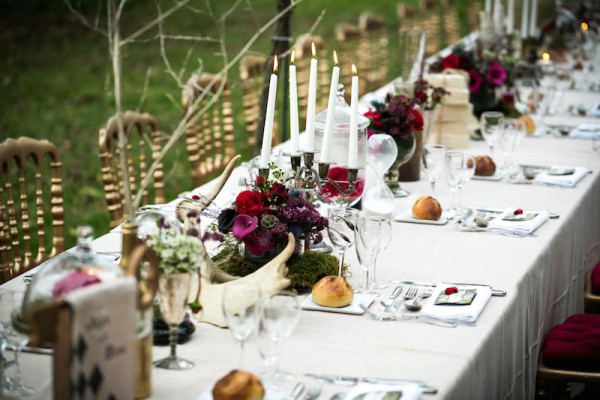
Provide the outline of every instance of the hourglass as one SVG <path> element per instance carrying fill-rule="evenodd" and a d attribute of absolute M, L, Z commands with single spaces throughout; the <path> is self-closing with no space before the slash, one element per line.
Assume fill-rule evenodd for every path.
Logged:
<path fill-rule="evenodd" d="M 371 169 L 375 176 L 375 185 L 371 186 L 363 196 L 363 209 L 367 212 L 371 214 L 389 217 L 394 213 L 394 195 L 384 180 L 384 175 L 389 169 L 395 161 L 398 153 L 397 146 L 393 138 L 387 134 L 374 134 L 367 140 L 367 167 Z"/>

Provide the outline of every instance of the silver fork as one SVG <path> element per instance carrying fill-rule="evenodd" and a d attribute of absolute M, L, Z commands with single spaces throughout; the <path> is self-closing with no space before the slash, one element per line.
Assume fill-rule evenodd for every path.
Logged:
<path fill-rule="evenodd" d="M 304 397 L 304 400 L 314 400 L 318 398 L 320 396 L 323 384 L 323 382 L 319 380 L 316 380 L 310 384 Z"/>
<path fill-rule="evenodd" d="M 410 285 L 407 290 L 404 296 L 405 299 L 412 299 L 416 297 L 418 291 L 418 287 L 415 285 Z"/>

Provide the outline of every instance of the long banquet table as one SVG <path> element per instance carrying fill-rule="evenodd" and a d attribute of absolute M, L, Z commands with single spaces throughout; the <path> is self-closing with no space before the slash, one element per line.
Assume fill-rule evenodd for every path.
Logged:
<path fill-rule="evenodd" d="M 552 137 L 538 138 L 527 137 L 515 153 L 516 162 L 539 165 L 583 165 L 594 171 L 572 189 L 488 181 L 471 181 L 464 187 L 463 204 L 469 207 L 513 207 L 549 210 L 560 214 L 560 219 L 547 221 L 532 237 L 515 238 L 485 233 L 469 233 L 454 231 L 450 225 L 439 226 L 393 223 L 393 242 L 378 259 L 378 279 L 387 282 L 396 279 L 449 282 L 485 282 L 508 292 L 507 297 L 492 297 L 474 327 L 462 326 L 452 329 L 411 322 L 379 322 L 363 316 L 303 310 L 299 326 L 285 344 L 281 364 L 284 369 L 298 374 L 302 380 L 305 372 L 392 378 L 418 379 L 438 388 L 438 395 L 423 395 L 432 399 L 521 399 L 533 397 L 537 356 L 544 338 L 550 329 L 570 315 L 583 310 L 583 285 L 586 271 L 600 259 L 600 152 L 593 150 L 591 141 Z M 197 365 L 189 371 L 153 370 L 153 399 L 196 399 L 220 377 L 231 369 L 240 367 L 240 348 L 227 330 L 204 324 L 197 324 L 197 330 L 189 342 L 178 347 L 178 353 Z M 23 354 L 24 380 L 36 389 L 35 399 L 48 399 L 51 395 L 51 356 Z M 418 195 L 429 194 L 428 182 L 401 183 L 412 193 L 408 198 L 396 199 L 396 211 L 410 208 Z M 112 232 L 97 239 L 94 246 L 97 251 L 120 251 L 120 233 Z M 245 351 L 245 369 L 258 373 L 264 369 L 253 341 Z M 571 91 L 563 95 L 564 104 L 582 103 L 591 104 L 600 99 L 596 94 Z M 574 126 L 594 119 L 562 115 L 548 118 L 548 122 Z M 239 167 L 222 192 L 224 196 L 230 196 L 245 170 Z M 348 259 L 354 284 L 362 274 L 352 250 Z M 483 142 L 470 141 L 468 150 L 474 154 L 484 154 L 488 150 Z M 442 204 L 449 202 L 449 194 L 442 181 L 436 193 Z M 321 398 L 329 398 L 332 393 L 349 389 L 326 384 Z M 1 287 L 24 290 L 23 279 L 14 279 Z M 166 356 L 169 347 L 154 347 L 154 360 Z M 381 293 L 386 296 L 395 285 L 391 284 Z"/>

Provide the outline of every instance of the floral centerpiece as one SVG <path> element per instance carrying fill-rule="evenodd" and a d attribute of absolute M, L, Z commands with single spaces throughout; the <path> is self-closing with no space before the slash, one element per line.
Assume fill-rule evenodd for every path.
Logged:
<path fill-rule="evenodd" d="M 469 82 L 470 101 L 474 106 L 474 112 L 477 117 L 484 111 L 498 109 L 498 103 L 496 91 L 500 88 L 509 83 L 509 72 L 501 58 L 490 53 L 480 53 L 476 51 L 468 51 L 461 47 L 455 47 L 451 53 L 445 57 L 437 61 L 430 66 L 430 71 L 435 72 L 441 72 L 450 69 L 464 70 L 468 74 Z"/>
<path fill-rule="evenodd" d="M 260 262 L 266 261 L 275 255 L 286 245 L 288 232 L 293 233 L 296 239 L 296 252 L 299 252 L 303 241 L 309 239 L 318 244 L 323 238 L 321 231 L 327 227 L 327 219 L 321 215 L 303 191 L 296 189 L 289 190 L 284 184 L 287 176 L 281 170 L 271 165 L 274 178 L 266 180 L 259 176 L 252 180 L 248 188 L 238 194 L 231 208 L 224 209 L 218 216 L 218 231 L 222 234 L 231 236 L 236 240 L 244 244 L 247 256 Z"/>
<path fill-rule="evenodd" d="M 390 135 L 394 140 L 398 148 L 398 154 L 396 160 L 385 175 L 386 182 L 394 192 L 399 189 L 398 180 L 401 178 L 399 168 L 413 157 L 417 148 L 417 133 L 423 130 L 424 122 L 422 114 L 418 109 L 422 103 L 420 100 L 403 95 L 399 95 L 387 94 L 384 103 L 374 101 L 372 104 L 373 108 L 364 114 L 370 121 L 368 132 L 369 136 L 372 134 L 383 133 Z M 419 180 L 418 175 L 415 179 L 412 177 L 406 180 Z"/>

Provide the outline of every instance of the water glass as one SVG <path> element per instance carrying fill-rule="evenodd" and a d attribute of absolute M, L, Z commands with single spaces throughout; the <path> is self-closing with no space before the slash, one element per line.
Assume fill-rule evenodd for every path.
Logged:
<path fill-rule="evenodd" d="M 260 290 L 259 286 L 250 282 L 236 282 L 232 281 L 224 285 L 222 303 L 222 310 L 231 333 L 236 340 L 240 342 L 241 354 L 240 369 L 243 369 L 244 363 L 244 343 L 256 332 L 260 318 Z"/>
<path fill-rule="evenodd" d="M 338 254 L 339 264 L 338 275 L 341 276 L 344 263 L 345 252 L 354 242 L 354 234 L 355 224 L 359 211 L 353 208 L 339 207 L 331 207 L 328 212 L 328 225 L 327 230 L 329 238 L 334 248 Z"/>
<path fill-rule="evenodd" d="M 290 336 L 298 324 L 300 316 L 300 306 L 297 297 L 293 292 L 283 291 L 266 298 L 263 302 L 261 309 L 258 339 L 259 343 L 259 350 L 265 364 L 270 369 L 260 377 L 269 385 L 278 389 L 278 383 L 293 379 L 294 375 L 280 370 L 278 365 L 279 357 L 284 340 Z"/>
<path fill-rule="evenodd" d="M 391 239 L 391 222 L 389 218 L 372 216 L 358 217 L 356 222 L 355 239 L 355 247 L 360 265 L 363 270 L 364 279 L 361 291 L 370 294 L 376 293 L 372 289 L 384 289 L 388 284 L 378 282 L 376 278 L 376 271 L 377 257 L 379 253 L 389 246 Z"/>
<path fill-rule="evenodd" d="M 497 141 L 503 127 L 504 114 L 500 112 L 492 111 L 488 111 L 481 114 L 481 129 L 482 135 L 484 139 L 488 145 L 490 150 L 490 157 L 494 158 L 493 157 L 493 152 L 494 146 Z"/>
<path fill-rule="evenodd" d="M 512 179 L 514 172 L 512 169 L 512 157 L 517 147 L 526 135 L 526 127 L 524 121 L 512 118 L 506 118 L 503 123 L 504 126 L 499 138 L 499 144 L 504 156 L 503 167 L 503 174 L 506 179 Z"/>
<path fill-rule="evenodd" d="M 21 398 L 30 396 L 34 393 L 34 389 L 24 384 L 21 377 L 20 358 L 21 352 L 23 348 L 28 342 L 28 336 L 15 329 L 12 323 L 12 315 L 21 308 L 24 292 L 16 292 L 3 289 L 0 293 L 0 321 L 2 338 L 7 348 L 14 350 L 15 360 L 14 372 L 10 378 L 5 380 L 6 385 L 3 389 L 2 394 L 7 397 L 12 398 Z"/>
<path fill-rule="evenodd" d="M 442 172 L 444 168 L 446 150 L 445 146 L 436 144 L 428 144 L 423 146 L 421 161 L 422 168 L 430 183 L 431 187 L 432 196 L 435 196 L 435 184 Z"/>

